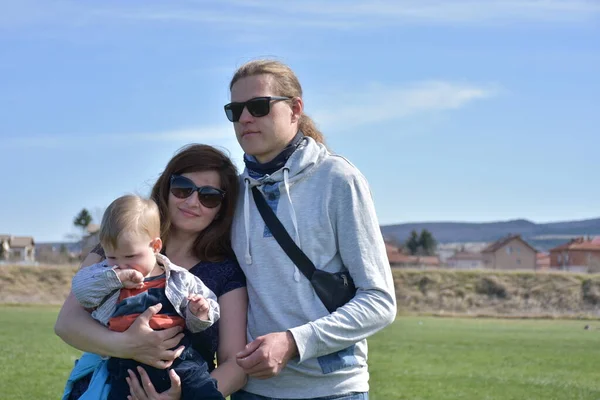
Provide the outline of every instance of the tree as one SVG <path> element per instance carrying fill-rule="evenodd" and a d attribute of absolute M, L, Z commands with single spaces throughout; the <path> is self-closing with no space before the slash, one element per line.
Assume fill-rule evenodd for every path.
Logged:
<path fill-rule="evenodd" d="M 435 254 L 437 244 L 432 234 L 427 229 L 423 229 L 420 234 L 418 241 L 421 254 L 427 256 L 431 256 Z"/>
<path fill-rule="evenodd" d="M 419 250 L 420 243 L 419 242 L 419 236 L 416 230 L 413 230 L 410 235 L 409 239 L 406 241 L 405 246 L 408 250 L 411 256 L 412 255 L 416 255 Z"/>
<path fill-rule="evenodd" d="M 80 237 L 84 237 L 86 232 L 87 228 L 92 221 L 92 218 L 89 212 L 86 208 L 83 208 L 74 219 L 73 223 L 76 228 L 80 229 L 82 233 Z"/>
<path fill-rule="evenodd" d="M 406 248 L 411 255 L 416 255 L 431 256 L 435 254 L 437 243 L 432 234 L 428 230 L 422 229 L 420 234 L 415 230 L 412 231 L 408 239 L 405 243 Z"/>

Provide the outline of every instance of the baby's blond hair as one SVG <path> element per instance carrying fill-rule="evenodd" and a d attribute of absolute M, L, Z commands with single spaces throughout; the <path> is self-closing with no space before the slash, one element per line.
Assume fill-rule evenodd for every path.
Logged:
<path fill-rule="evenodd" d="M 114 200 L 107 208 L 103 216 L 99 233 L 100 244 L 105 248 L 116 249 L 119 237 L 124 233 L 143 234 L 147 234 L 150 239 L 160 236 L 160 217 L 158 207 L 154 201 L 134 195 L 125 195 Z"/>

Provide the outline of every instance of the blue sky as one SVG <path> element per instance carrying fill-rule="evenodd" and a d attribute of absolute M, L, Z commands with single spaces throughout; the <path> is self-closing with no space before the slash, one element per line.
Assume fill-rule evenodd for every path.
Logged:
<path fill-rule="evenodd" d="M 201 142 L 225 147 L 241 168 L 241 151 L 221 107 L 228 101 L 228 82 L 236 67 L 253 58 L 274 57 L 291 65 L 303 85 L 306 110 L 324 131 L 330 148 L 351 160 L 369 179 L 381 224 L 423 221 L 491 221 L 524 218 L 539 222 L 599 217 L 600 81 L 600 1 L 567 0 L 453 1 L 228 1 L 102 1 L 0 0 L 0 234 L 33 235 L 37 241 L 57 241 L 74 232 L 73 217 L 85 206 L 99 220 L 103 209 L 115 198 L 126 193 L 146 194 L 174 151 L 189 142 Z"/>

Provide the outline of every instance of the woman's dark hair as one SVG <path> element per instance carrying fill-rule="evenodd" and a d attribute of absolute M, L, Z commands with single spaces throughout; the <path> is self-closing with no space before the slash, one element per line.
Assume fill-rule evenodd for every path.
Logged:
<path fill-rule="evenodd" d="M 166 245 L 169 239 L 171 227 L 168 204 L 170 189 L 170 175 L 204 171 L 215 171 L 219 174 L 221 189 L 226 192 L 224 199 L 218 214 L 208 227 L 198 234 L 193 250 L 195 255 L 200 259 L 206 261 L 220 261 L 233 255 L 230 238 L 232 222 L 239 191 L 237 169 L 228 156 L 221 151 L 209 145 L 197 144 L 190 144 L 180 149 L 169 162 L 152 189 L 151 198 L 159 207 L 161 223 L 161 238 Z"/>

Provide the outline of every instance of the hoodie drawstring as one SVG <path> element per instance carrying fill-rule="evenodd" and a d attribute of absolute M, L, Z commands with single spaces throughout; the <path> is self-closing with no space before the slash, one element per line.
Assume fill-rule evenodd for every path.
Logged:
<path fill-rule="evenodd" d="M 291 212 L 291 216 L 294 229 L 296 237 L 295 241 L 298 246 L 300 245 L 299 240 L 299 236 L 298 227 L 295 210 L 291 199 L 288 180 L 289 171 L 286 167 L 283 172 L 284 178 L 284 185 L 286 193 L 289 203 Z"/>
<path fill-rule="evenodd" d="M 288 179 L 289 175 L 289 169 L 284 167 L 283 171 L 283 175 L 284 179 L 283 180 L 286 193 L 290 208 L 291 217 L 293 226 L 294 227 L 295 235 L 294 241 L 295 241 L 297 246 L 300 247 L 300 241 L 296 216 L 295 210 L 292 201 L 290 194 Z M 295 266 L 294 277 L 294 281 L 299 282 L 300 280 L 300 273 L 297 266 Z"/>
<path fill-rule="evenodd" d="M 246 241 L 245 260 L 246 264 L 252 264 L 252 258 L 250 252 L 250 237 L 249 228 L 250 224 L 249 205 L 249 193 L 251 189 L 249 185 L 250 182 L 248 178 L 244 179 L 245 184 L 244 197 L 244 221 Z"/>
<path fill-rule="evenodd" d="M 250 251 L 250 213 L 249 209 L 250 205 L 250 180 L 247 178 L 244 179 L 245 186 L 244 195 L 244 203 L 243 207 L 244 213 L 244 224 L 246 240 L 246 245 L 244 258 L 247 265 L 252 264 L 252 257 Z M 289 185 L 289 169 L 284 167 L 283 174 L 283 181 L 287 199 L 289 203 L 292 222 L 295 234 L 293 238 L 294 242 L 300 247 L 300 240 L 298 228 L 297 218 L 290 194 Z M 295 265 L 294 276 L 294 281 L 299 282 L 301 278 L 299 269 Z"/>

